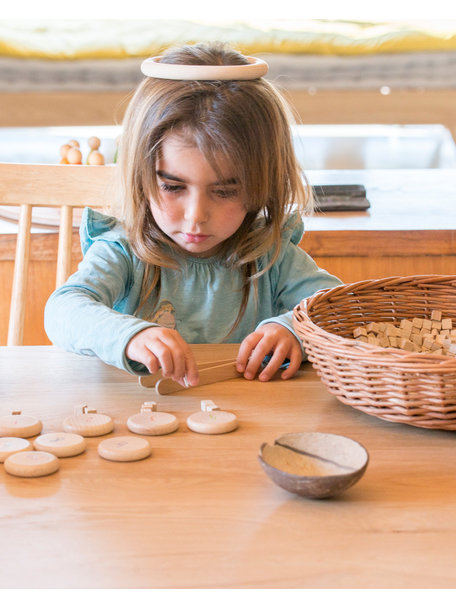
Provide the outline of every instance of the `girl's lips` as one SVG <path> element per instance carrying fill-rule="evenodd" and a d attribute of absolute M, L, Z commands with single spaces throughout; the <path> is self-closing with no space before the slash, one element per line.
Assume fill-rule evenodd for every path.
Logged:
<path fill-rule="evenodd" d="M 186 242 L 193 243 L 199 243 L 207 239 L 209 235 L 201 234 L 197 234 L 183 233 L 184 238 Z"/>

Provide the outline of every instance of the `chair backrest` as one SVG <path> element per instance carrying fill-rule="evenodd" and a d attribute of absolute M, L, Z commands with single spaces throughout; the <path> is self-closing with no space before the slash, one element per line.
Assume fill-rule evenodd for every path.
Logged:
<path fill-rule="evenodd" d="M 64 283 L 70 274 L 73 226 L 73 208 L 91 207 L 96 208 L 106 208 L 112 200 L 115 166 L 109 166 L 16 164 L 10 163 L 0 163 L 0 206 L 17 206 L 20 210 L 9 319 L 7 345 L 23 345 L 26 302 L 27 298 L 28 269 L 30 254 L 30 238 L 32 223 L 32 212 L 34 207 L 51 207 L 60 209 L 60 218 L 56 276 L 56 287 Z"/>

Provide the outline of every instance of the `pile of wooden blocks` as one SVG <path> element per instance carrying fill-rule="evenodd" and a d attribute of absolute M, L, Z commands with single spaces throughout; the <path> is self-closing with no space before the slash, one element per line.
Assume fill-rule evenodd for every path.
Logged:
<path fill-rule="evenodd" d="M 364 326 L 356 327 L 353 331 L 354 338 L 367 343 L 386 348 L 390 347 L 402 349 L 406 351 L 456 356 L 456 329 L 453 329 L 452 318 L 442 318 L 441 311 L 433 310 L 430 318 L 414 318 L 413 320 L 403 319 L 398 327 L 392 323 L 372 322 Z"/>

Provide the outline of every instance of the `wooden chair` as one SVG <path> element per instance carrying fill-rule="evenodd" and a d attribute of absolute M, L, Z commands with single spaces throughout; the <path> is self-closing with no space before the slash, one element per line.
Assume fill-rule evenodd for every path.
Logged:
<path fill-rule="evenodd" d="M 115 167 L 109 166 L 14 164 L 10 163 L 0 163 L 0 206 L 16 206 L 20 209 L 9 320 L 7 345 L 19 345 L 23 344 L 31 234 L 32 220 L 32 211 L 34 207 L 59 207 L 60 215 L 56 277 L 56 287 L 60 286 L 70 275 L 73 226 L 73 209 L 89 206 L 95 208 L 106 207 L 112 200 L 112 189 Z"/>

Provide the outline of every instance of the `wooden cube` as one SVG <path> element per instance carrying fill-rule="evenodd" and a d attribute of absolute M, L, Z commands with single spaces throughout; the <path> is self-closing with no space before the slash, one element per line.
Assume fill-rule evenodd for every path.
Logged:
<path fill-rule="evenodd" d="M 442 315 L 441 311 L 436 310 L 432 310 L 434 311 L 431 311 L 431 321 L 441 321 L 442 317 Z"/>
<path fill-rule="evenodd" d="M 431 350 L 434 343 L 433 339 L 427 338 L 425 338 L 424 337 L 422 346 L 427 350 Z"/>
<path fill-rule="evenodd" d="M 410 329 L 410 332 L 413 325 L 413 324 L 410 320 L 406 319 L 402 319 L 400 323 L 400 328 L 403 329 Z"/>
<path fill-rule="evenodd" d="M 444 318 L 446 319 L 442 319 L 442 329 L 445 330 L 451 330 L 452 328 L 452 319 L 450 318 Z"/>
<path fill-rule="evenodd" d="M 375 322 L 370 322 L 372 323 L 368 323 L 366 327 L 368 333 L 373 332 L 373 333 L 377 333 L 378 331 L 378 324 Z"/>
<path fill-rule="evenodd" d="M 364 327 L 357 327 L 353 330 L 353 334 L 354 338 L 357 338 L 361 336 L 367 336 L 367 329 Z"/>
<path fill-rule="evenodd" d="M 432 329 L 432 321 L 429 319 L 423 319 L 423 321 L 422 328 L 428 330 L 428 331 Z"/>
<path fill-rule="evenodd" d="M 421 347 L 423 343 L 423 337 L 419 334 L 412 334 L 411 339 L 412 342 L 418 346 Z"/>
<path fill-rule="evenodd" d="M 406 350 L 412 352 L 414 351 L 414 347 L 413 343 L 406 339 L 402 338 L 399 344 L 401 349 Z"/>

